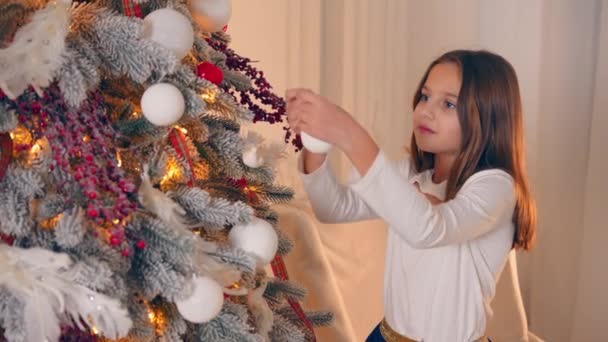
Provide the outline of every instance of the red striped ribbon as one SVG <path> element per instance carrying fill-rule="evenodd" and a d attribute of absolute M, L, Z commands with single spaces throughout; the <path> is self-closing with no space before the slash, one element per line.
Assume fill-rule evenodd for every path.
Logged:
<path fill-rule="evenodd" d="M 180 157 L 185 158 L 191 171 L 189 179 L 187 183 L 188 186 L 191 187 L 194 185 L 195 176 L 192 161 L 188 152 L 187 146 L 184 135 L 178 128 L 173 128 L 169 134 L 169 138 L 174 149 Z"/>
<path fill-rule="evenodd" d="M 313 327 L 307 316 L 305 314 L 299 302 L 293 299 L 288 299 L 288 302 L 298 317 L 305 325 L 310 332 L 312 337 L 312 342 L 316 342 L 316 338 Z M 272 269 L 275 276 L 284 281 L 290 280 L 289 279 L 286 267 L 282 257 L 280 255 L 276 255 L 271 264 Z"/>
<path fill-rule="evenodd" d="M 10 163 L 13 151 L 13 143 L 9 133 L 2 133 L 0 136 L 0 181 L 1 181 Z"/>
<path fill-rule="evenodd" d="M 141 18 L 142 14 L 140 6 L 136 3 L 135 3 L 131 0 L 124 0 L 122 1 L 123 7 L 123 13 L 127 16 L 135 16 Z"/>

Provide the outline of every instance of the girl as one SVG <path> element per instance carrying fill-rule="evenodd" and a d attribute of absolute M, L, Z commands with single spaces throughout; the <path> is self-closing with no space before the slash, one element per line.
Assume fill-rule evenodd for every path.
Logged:
<path fill-rule="evenodd" d="M 514 69 L 504 58 L 490 52 L 457 50 L 446 53 L 429 65 L 414 95 L 413 131 L 409 157 L 397 163 L 389 161 L 367 132 L 344 110 L 309 90 L 295 89 L 287 91 L 287 114 L 291 127 L 298 133 L 302 131 L 334 145 L 346 154 L 362 177 L 351 185 L 339 184 L 328 168 L 325 155 L 303 151 L 300 164 L 304 184 L 315 213 L 320 221 L 330 223 L 354 221 L 380 217 L 389 224 L 384 281 L 384 318 L 367 341 L 410 341 L 451 342 L 488 341 L 485 335 L 486 322 L 492 311 L 490 307 L 497 281 L 512 248 L 528 250 L 532 245 L 535 231 L 536 211 L 525 172 L 521 104 L 518 83 Z"/>

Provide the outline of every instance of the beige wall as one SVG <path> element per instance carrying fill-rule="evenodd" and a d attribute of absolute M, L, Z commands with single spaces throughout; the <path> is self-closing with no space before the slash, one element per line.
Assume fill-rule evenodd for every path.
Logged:
<path fill-rule="evenodd" d="M 257 60 L 279 92 L 290 86 L 307 86 L 319 90 L 351 111 L 391 155 L 398 155 L 409 135 L 411 111 L 409 107 L 412 92 L 427 64 L 445 50 L 455 48 L 487 48 L 504 55 L 515 67 L 519 77 L 524 105 L 529 169 L 539 208 L 539 244 L 533 252 L 519 255 L 521 287 L 532 331 L 548 341 L 608 341 L 608 303 L 604 292 L 608 285 L 608 249 L 602 246 L 608 239 L 608 225 L 601 214 L 606 210 L 608 162 L 606 151 L 608 147 L 608 32 L 608 0 L 462 0 L 457 2 L 444 0 L 314 0 L 233 0 L 234 14 L 230 27 L 236 50 Z M 319 240 L 327 247 L 339 279 L 332 284 L 347 298 L 355 298 L 362 303 L 343 303 L 351 312 L 371 308 L 355 317 L 349 328 L 361 337 L 370 328 L 381 309 L 372 305 L 380 296 L 374 292 L 369 302 L 365 302 L 349 282 L 358 280 L 374 291 L 381 287 L 380 273 L 356 274 L 357 263 L 382 264 L 383 226 L 378 223 L 348 227 L 323 227 Z M 294 155 L 282 166 L 280 181 L 301 191 L 294 169 Z M 377 240 L 362 244 L 356 237 L 371 228 L 378 232 Z M 280 125 L 264 129 L 268 137 L 282 138 Z M 335 155 L 333 160 L 343 174 L 347 163 Z"/>

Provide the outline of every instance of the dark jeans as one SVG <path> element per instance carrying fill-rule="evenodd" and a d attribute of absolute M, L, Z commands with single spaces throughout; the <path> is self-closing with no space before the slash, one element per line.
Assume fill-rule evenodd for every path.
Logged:
<path fill-rule="evenodd" d="M 385 342 L 385 340 L 382 335 L 380 331 L 380 325 L 378 325 L 372 332 L 368 337 L 366 340 L 366 342 Z"/>
<path fill-rule="evenodd" d="M 383 337 L 380 331 L 380 326 L 378 325 L 371 333 L 366 340 L 366 342 L 386 342 L 386 341 Z M 488 338 L 488 342 L 492 342 L 492 340 Z"/>

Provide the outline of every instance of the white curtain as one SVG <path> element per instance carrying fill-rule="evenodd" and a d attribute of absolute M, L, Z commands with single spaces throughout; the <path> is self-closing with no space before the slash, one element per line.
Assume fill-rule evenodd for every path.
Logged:
<path fill-rule="evenodd" d="M 236 50 L 256 60 L 280 93 L 287 87 L 309 86 L 341 104 L 369 129 L 380 145 L 392 156 L 401 155 L 410 135 L 411 97 L 416 85 L 430 61 L 445 51 L 457 48 L 486 48 L 503 55 L 513 64 L 518 74 L 523 97 L 529 171 L 539 208 L 539 243 L 533 252 L 517 254 L 521 289 L 530 329 L 547 341 L 608 341 L 608 270 L 604 264 L 608 257 L 608 225 L 602 214 L 608 207 L 604 202 L 608 191 L 608 158 L 605 150 L 608 143 L 608 0 L 462 0 L 458 1 L 438 0 L 233 0 L 234 14 L 230 27 Z M 298 199 L 289 206 L 281 207 L 284 227 L 296 238 L 298 246 L 288 261 L 293 278 L 307 286 L 312 294 L 307 306 L 315 310 L 329 306 L 339 314 L 335 330 L 321 329 L 322 341 L 361 341 L 382 315 L 381 298 L 383 256 L 385 231 L 382 222 L 370 222 L 351 225 L 323 226 L 311 219 L 295 169 L 295 156 L 293 152 L 280 169 L 279 181 L 296 189 Z M 281 138 L 281 126 L 258 125 L 256 129 L 277 140 Z M 339 174 L 345 175 L 350 165 L 337 153 L 331 157 Z"/>
<path fill-rule="evenodd" d="M 608 142 L 608 87 L 608 1 L 603 0 L 595 9 L 597 14 L 596 33 L 597 51 L 594 60 L 596 66 L 593 75 L 593 103 L 587 140 L 588 146 L 586 181 L 582 229 L 574 229 L 573 234 L 581 235 L 581 252 L 577 260 L 578 264 L 577 275 L 574 279 L 577 283 L 576 297 L 574 309 L 572 313 L 573 321 L 571 335 L 571 341 L 591 341 L 608 340 L 608 297 L 605 292 L 608 287 L 608 268 L 603 264 L 608 258 L 608 251 L 604 245 L 608 239 L 608 226 L 606 218 L 606 197 L 608 193 L 608 182 L 605 178 L 608 174 L 608 160 L 606 150 Z"/>

